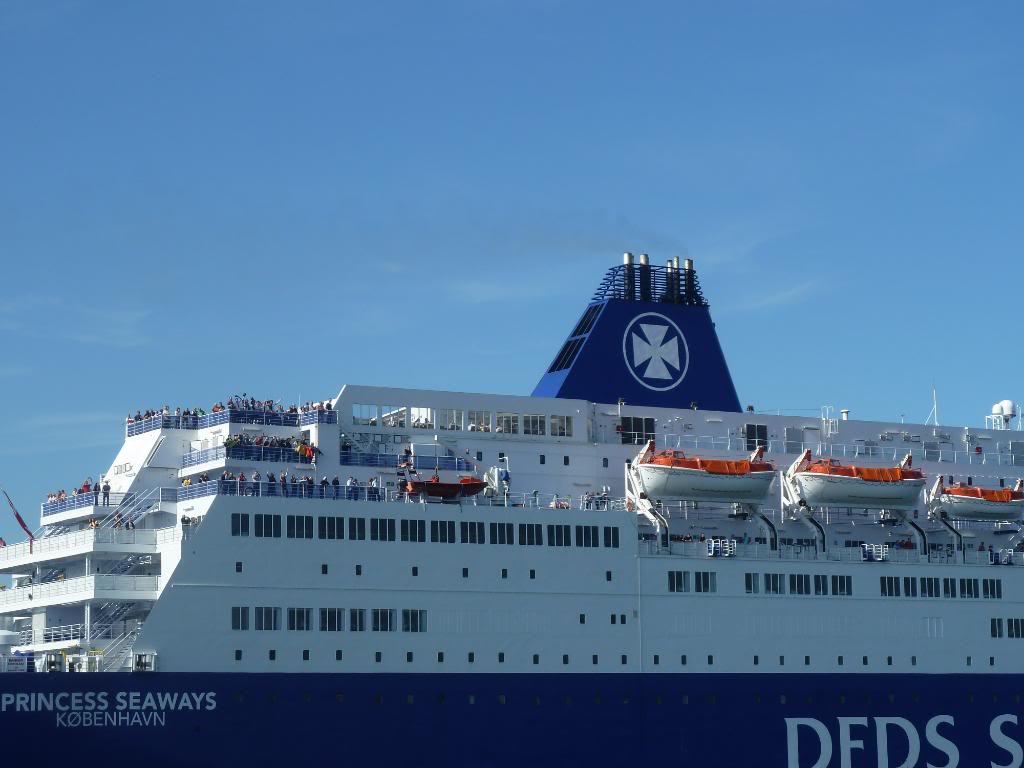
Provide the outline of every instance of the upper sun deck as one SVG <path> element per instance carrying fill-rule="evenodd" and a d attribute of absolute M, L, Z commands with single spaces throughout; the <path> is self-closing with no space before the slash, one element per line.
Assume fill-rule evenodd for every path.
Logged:
<path fill-rule="evenodd" d="M 334 410 L 318 409 L 302 412 L 281 412 L 271 410 L 226 408 L 215 412 L 187 416 L 162 413 L 142 419 L 126 421 L 126 437 L 131 437 L 155 430 L 166 429 L 199 430 L 230 423 L 270 426 L 298 427 L 319 424 L 337 423 L 337 414 Z"/>

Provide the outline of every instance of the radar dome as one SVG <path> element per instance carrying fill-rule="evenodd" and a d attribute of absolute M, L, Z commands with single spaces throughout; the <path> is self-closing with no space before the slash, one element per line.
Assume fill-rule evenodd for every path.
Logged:
<path fill-rule="evenodd" d="M 994 416 L 1003 416 L 1003 405 L 1000 401 L 992 405 L 991 414 Z"/>
<path fill-rule="evenodd" d="M 1016 414 L 1015 403 L 1011 400 L 1005 399 L 999 402 L 1004 417 L 1014 417 Z"/>

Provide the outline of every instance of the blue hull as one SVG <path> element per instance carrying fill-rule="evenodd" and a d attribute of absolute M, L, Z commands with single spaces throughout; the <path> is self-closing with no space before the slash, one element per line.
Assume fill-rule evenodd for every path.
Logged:
<path fill-rule="evenodd" d="M 370 765 L 375 766 L 622 766 L 648 761 L 674 766 L 895 767 L 1012 765 L 1024 742 L 1023 675 L 643 674 L 430 675 L 356 674 L 38 674 L 0 675 L 0 729 L 6 761 L 22 759 L 41 766 L 114 759 L 150 766 Z"/>

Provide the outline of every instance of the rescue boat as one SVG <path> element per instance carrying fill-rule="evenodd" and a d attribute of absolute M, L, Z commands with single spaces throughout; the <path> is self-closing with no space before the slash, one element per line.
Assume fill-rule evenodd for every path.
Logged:
<path fill-rule="evenodd" d="M 760 502 L 768 492 L 776 471 L 773 463 L 763 460 L 764 448 L 760 446 L 747 460 L 730 460 L 688 456 L 681 450 L 654 451 L 655 445 L 652 440 L 633 462 L 633 467 L 640 477 L 647 495 L 652 499 L 665 500 L 713 501 L 725 503 Z"/>
<path fill-rule="evenodd" d="M 474 496 L 483 491 L 486 486 L 485 482 L 469 476 L 462 476 L 455 482 L 442 482 L 437 474 L 426 480 L 415 479 L 407 481 L 405 486 L 406 492 L 414 496 L 423 495 L 445 499 Z"/>
<path fill-rule="evenodd" d="M 984 488 L 959 482 L 946 486 L 940 476 L 931 492 L 931 497 L 948 518 L 988 522 L 1015 521 L 1020 520 L 1024 511 L 1024 480 L 1019 479 L 1012 489 L 1002 488 L 996 489 Z"/>
<path fill-rule="evenodd" d="M 797 487 L 799 497 L 812 507 L 829 506 L 881 509 L 907 509 L 916 506 L 925 481 L 923 471 L 912 467 L 912 456 L 909 452 L 897 467 L 869 467 L 843 463 L 839 460 L 826 458 L 814 460 L 809 450 L 794 462 L 787 475 Z"/>

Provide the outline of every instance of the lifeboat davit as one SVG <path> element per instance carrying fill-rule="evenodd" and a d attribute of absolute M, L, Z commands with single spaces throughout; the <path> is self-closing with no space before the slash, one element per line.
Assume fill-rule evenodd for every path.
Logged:
<path fill-rule="evenodd" d="M 632 464 L 642 480 L 644 489 L 650 499 L 665 500 L 715 501 L 725 503 L 760 502 L 766 496 L 776 472 L 774 464 L 763 460 L 764 447 L 760 447 L 746 460 L 728 460 L 689 456 L 678 450 L 655 451 L 652 440 Z"/>
<path fill-rule="evenodd" d="M 423 495 L 445 499 L 465 497 L 469 497 L 479 494 L 486 486 L 485 482 L 469 476 L 462 476 L 455 482 L 442 482 L 437 474 L 426 480 L 410 480 L 406 482 L 406 491 L 413 495 Z"/>
<path fill-rule="evenodd" d="M 788 473 L 798 490 L 800 496 L 810 507 L 829 506 L 870 508 L 875 509 L 907 509 L 916 506 L 925 481 L 923 471 L 912 467 L 912 456 L 908 453 L 897 467 L 869 467 L 845 464 L 836 459 L 812 459 L 811 451 L 805 451 L 802 457 L 798 459 Z"/>
<path fill-rule="evenodd" d="M 958 482 L 946 487 L 940 476 L 931 495 L 949 518 L 988 522 L 1019 521 L 1024 513 L 1024 481 L 1019 479 L 1013 489 L 1000 488 L 996 489 L 983 488 Z"/>

